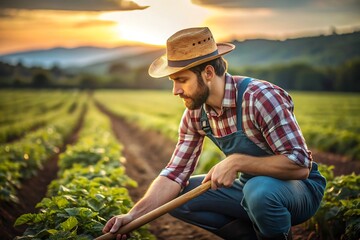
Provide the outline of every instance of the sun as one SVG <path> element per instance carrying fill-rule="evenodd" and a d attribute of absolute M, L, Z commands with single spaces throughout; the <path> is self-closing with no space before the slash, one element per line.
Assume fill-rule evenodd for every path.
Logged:
<path fill-rule="evenodd" d="M 140 4 L 149 6 L 150 7 L 144 10 L 104 13 L 100 15 L 100 20 L 108 20 L 117 22 L 116 32 L 120 41 L 143 43 L 155 45 L 165 45 L 167 38 L 177 31 L 184 28 L 201 26 L 206 18 L 208 11 L 192 4 L 190 0 L 149 0 Z"/>
<path fill-rule="evenodd" d="M 126 25 L 122 25 L 120 24 L 118 29 L 120 37 L 126 39 L 133 42 L 139 42 L 147 44 L 156 45 L 164 45 L 165 43 L 166 35 L 161 32 L 156 32 L 155 33 L 153 29 L 142 29 L 139 31 L 135 30 L 133 27 Z"/>

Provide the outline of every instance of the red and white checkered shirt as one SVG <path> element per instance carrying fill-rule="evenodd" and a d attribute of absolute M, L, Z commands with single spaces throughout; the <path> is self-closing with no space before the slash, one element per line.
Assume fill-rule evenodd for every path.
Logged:
<path fill-rule="evenodd" d="M 286 156 L 298 165 L 310 168 L 312 159 L 311 154 L 307 147 L 301 131 L 293 113 L 294 106 L 290 95 L 284 90 L 279 87 L 268 82 L 254 79 L 249 84 L 243 95 L 242 106 L 242 117 L 243 123 L 242 128 L 247 137 L 261 148 L 270 153 L 275 154 L 281 154 Z M 160 175 L 165 176 L 175 181 L 184 186 L 196 167 L 202 147 L 205 134 L 200 125 L 201 109 L 191 110 L 185 109 L 179 128 L 179 139 L 171 159 L 166 168 L 161 171 Z M 218 115 L 213 109 L 205 107 L 214 137 L 223 137 L 237 131 L 236 122 L 236 112 L 237 82 L 245 77 L 237 77 L 226 74 L 225 87 L 225 93 L 222 104 L 222 112 Z"/>

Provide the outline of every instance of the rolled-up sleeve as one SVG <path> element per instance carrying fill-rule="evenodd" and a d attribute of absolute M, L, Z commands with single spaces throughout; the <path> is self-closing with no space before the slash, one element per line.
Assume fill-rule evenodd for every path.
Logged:
<path fill-rule="evenodd" d="M 301 166 L 310 168 L 312 160 L 311 153 L 308 149 L 303 135 L 293 112 L 294 106 L 293 102 L 289 94 L 280 88 L 266 88 L 253 94 L 254 108 L 252 109 L 254 118 L 254 122 L 260 130 L 268 145 L 275 154 L 281 154 L 286 156 L 297 164 Z"/>
<path fill-rule="evenodd" d="M 198 120 L 196 116 L 197 111 L 191 111 L 186 109 L 182 117 L 179 128 L 179 136 L 178 141 L 172 156 L 167 166 L 160 172 L 160 176 L 164 176 L 178 183 L 182 186 L 186 186 L 188 180 L 196 167 L 200 154 L 201 154 L 204 137 L 199 133 L 197 124 Z"/>

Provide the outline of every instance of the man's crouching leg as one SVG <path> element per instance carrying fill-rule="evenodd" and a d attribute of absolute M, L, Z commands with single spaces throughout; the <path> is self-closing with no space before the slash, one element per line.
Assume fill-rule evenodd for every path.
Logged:
<path fill-rule="evenodd" d="M 304 222 L 314 214 L 318 206 L 307 186 L 300 180 L 283 181 L 278 179 L 264 176 L 258 176 L 250 179 L 246 182 L 243 189 L 244 197 L 242 203 L 243 207 L 247 211 L 250 218 L 254 224 L 254 228 L 259 239 L 292 239 L 291 235 L 291 226 Z"/>

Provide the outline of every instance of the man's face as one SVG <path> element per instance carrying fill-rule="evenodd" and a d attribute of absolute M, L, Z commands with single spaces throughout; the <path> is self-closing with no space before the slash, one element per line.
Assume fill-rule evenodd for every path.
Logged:
<path fill-rule="evenodd" d="M 191 110 L 197 109 L 201 107 L 206 101 L 209 95 L 209 89 L 204 82 L 202 78 L 199 79 L 196 74 L 188 70 L 185 70 L 178 73 L 171 75 L 170 78 L 173 82 L 173 94 L 178 95 L 182 98 L 186 107 Z"/>

